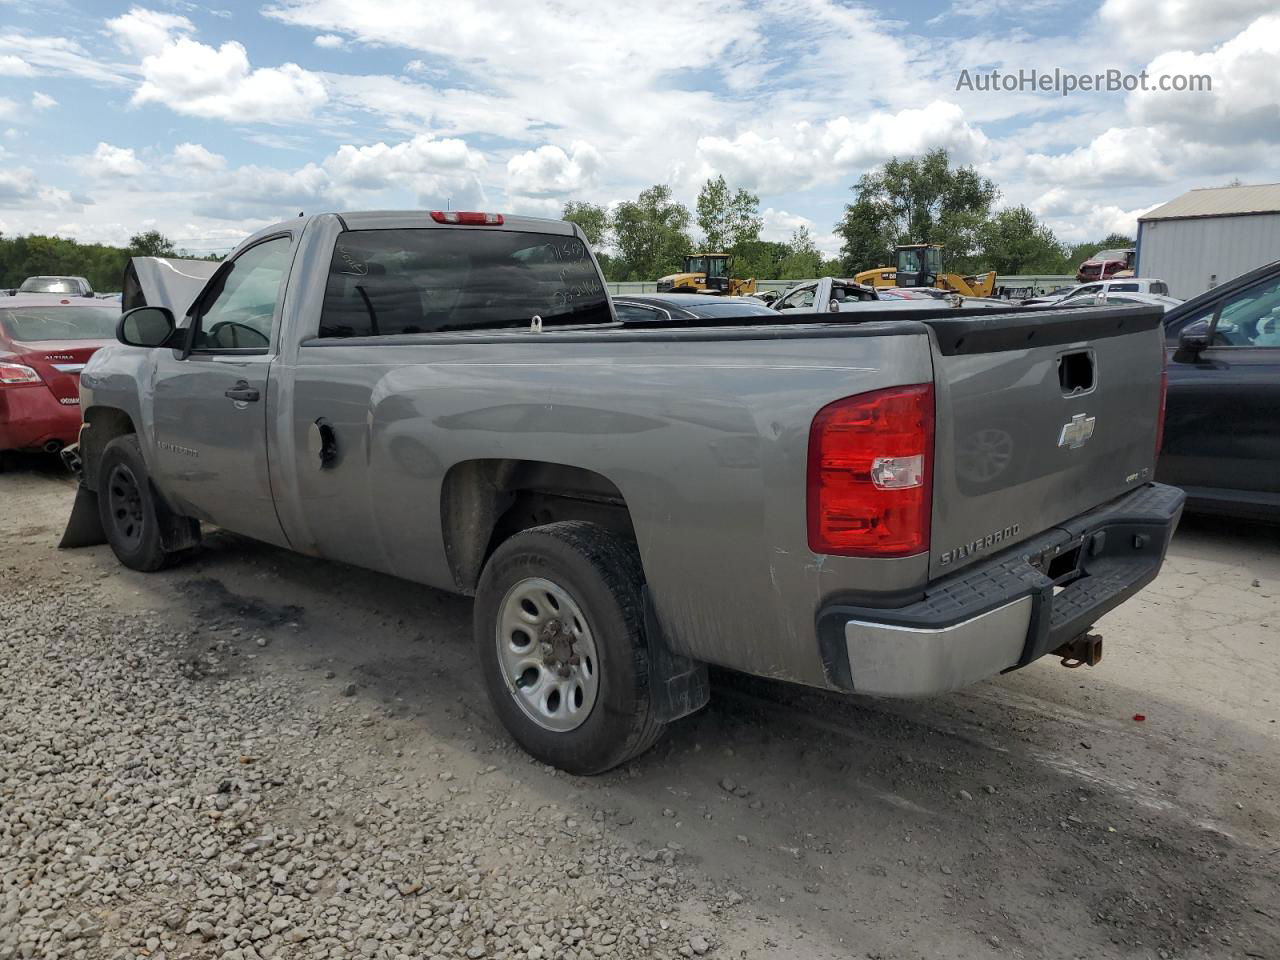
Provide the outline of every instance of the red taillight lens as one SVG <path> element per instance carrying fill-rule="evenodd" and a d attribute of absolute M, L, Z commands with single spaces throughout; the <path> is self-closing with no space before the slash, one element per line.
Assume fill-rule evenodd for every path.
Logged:
<path fill-rule="evenodd" d="M 932 383 L 886 389 L 839 400 L 821 409 L 815 417 L 810 430 L 807 497 L 809 547 L 814 553 L 850 556 L 889 557 L 916 554 L 929 548 L 934 430 L 934 396 Z"/>
<path fill-rule="evenodd" d="M 493 213 L 458 211 L 432 211 L 430 215 L 437 223 L 460 225 L 484 225 L 499 226 L 504 224 L 504 218 L 502 214 Z"/>
<path fill-rule="evenodd" d="M 0 363 L 0 384 L 17 384 L 38 383 L 42 380 L 36 370 L 24 365 L 12 363 Z"/>

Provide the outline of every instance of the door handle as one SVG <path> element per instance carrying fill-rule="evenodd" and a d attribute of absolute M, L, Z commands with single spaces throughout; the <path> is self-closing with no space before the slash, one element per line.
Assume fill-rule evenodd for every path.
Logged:
<path fill-rule="evenodd" d="M 225 391 L 224 396 L 233 400 L 241 402 L 257 402 L 260 398 L 260 393 L 258 389 L 249 386 L 248 382 L 244 380 L 238 380 L 232 389 Z"/>

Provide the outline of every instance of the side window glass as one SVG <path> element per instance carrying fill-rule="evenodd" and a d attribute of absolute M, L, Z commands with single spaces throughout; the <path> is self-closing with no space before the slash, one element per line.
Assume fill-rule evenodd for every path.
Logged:
<path fill-rule="evenodd" d="M 1165 295 L 1169 295 L 1169 289 L 1167 284 L 1161 281 L 1151 282 L 1150 288 L 1150 292 L 1154 294 Z"/>
<path fill-rule="evenodd" d="M 1077 298 L 1093 296 L 1097 294 L 1102 288 L 1100 284 L 1094 284 L 1079 288 L 1065 296 L 1063 301 Z"/>
<path fill-rule="evenodd" d="M 814 302 L 815 292 L 815 288 L 811 286 L 796 291 L 785 298 L 779 306 L 779 309 L 807 309 L 812 308 Z"/>
<path fill-rule="evenodd" d="M 659 313 L 654 309 L 634 304 L 615 302 L 614 308 L 619 320 L 623 322 L 650 322 L 660 319 Z"/>
<path fill-rule="evenodd" d="M 291 240 L 287 237 L 279 237 L 258 244 L 236 257 L 219 276 L 218 286 L 204 302 L 199 313 L 199 326 L 193 345 L 195 351 L 214 351 L 232 349 L 248 349 L 265 350 L 269 347 L 272 325 L 286 272 Z"/>
<path fill-rule="evenodd" d="M 1280 276 L 1261 282 L 1225 301 L 1213 327 L 1211 343 L 1215 346 L 1280 346 Z"/>

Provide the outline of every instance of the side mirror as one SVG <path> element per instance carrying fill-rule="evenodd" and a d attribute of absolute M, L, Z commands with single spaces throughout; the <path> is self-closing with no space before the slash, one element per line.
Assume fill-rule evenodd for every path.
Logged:
<path fill-rule="evenodd" d="M 165 346 L 172 336 L 176 328 L 176 323 L 172 311 L 164 307 L 144 306 L 135 308 L 123 314 L 117 324 L 116 337 L 121 343 L 135 347 L 155 348 Z"/>
<path fill-rule="evenodd" d="M 1207 330 L 1202 324 L 1193 324 L 1180 333 L 1177 350 L 1173 358 L 1177 362 L 1198 362 L 1202 352 L 1210 347 L 1210 338 Z"/>

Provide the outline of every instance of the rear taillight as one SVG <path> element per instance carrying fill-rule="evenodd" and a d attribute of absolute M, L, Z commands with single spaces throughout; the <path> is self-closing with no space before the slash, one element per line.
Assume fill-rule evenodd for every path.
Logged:
<path fill-rule="evenodd" d="M 430 215 L 436 223 L 459 225 L 482 225 L 499 226 L 504 224 L 504 218 L 502 214 L 494 213 L 458 211 L 432 211 Z"/>
<path fill-rule="evenodd" d="M 808 540 L 811 551 L 821 554 L 875 557 L 907 556 L 927 550 L 929 542 L 934 431 L 934 391 L 931 383 L 885 389 L 842 399 L 826 406 L 815 415 L 810 431 L 807 488 Z"/>
<path fill-rule="evenodd" d="M 42 380 L 36 370 L 24 365 L 13 363 L 0 363 L 0 384 L 18 384 L 38 383 Z"/>
<path fill-rule="evenodd" d="M 1155 454 L 1158 457 L 1162 451 L 1167 407 L 1168 371 L 1168 358 L 1167 351 L 1162 340 L 1161 347 L 1162 370 L 1161 374 Z"/>

